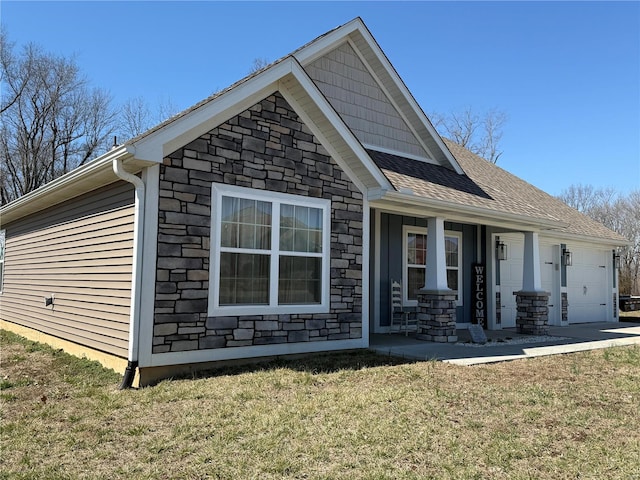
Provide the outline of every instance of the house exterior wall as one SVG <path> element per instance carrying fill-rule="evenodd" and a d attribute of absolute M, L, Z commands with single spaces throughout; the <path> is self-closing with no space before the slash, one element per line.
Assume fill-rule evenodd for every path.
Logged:
<path fill-rule="evenodd" d="M 153 354 L 288 343 L 311 342 L 362 338 L 363 196 L 280 94 L 276 93 L 165 158 L 160 170 L 157 274 L 154 317 Z M 208 315 L 209 271 L 215 259 L 211 259 L 211 196 L 213 183 L 331 200 L 330 307 L 327 314 L 284 314 L 212 317 Z"/>
<path fill-rule="evenodd" d="M 405 285 L 404 272 L 405 260 L 403 256 L 403 244 L 405 240 L 403 230 L 405 226 L 417 227 L 427 229 L 427 219 L 393 214 L 382 212 L 379 217 L 381 225 L 372 227 L 372 236 L 377 229 L 380 235 L 379 258 L 371 257 L 372 271 L 378 269 L 379 273 L 374 273 L 372 279 L 380 282 L 379 291 L 379 327 L 389 327 L 390 280 L 394 279 Z M 476 226 L 450 222 L 445 222 L 445 231 L 461 232 L 462 236 L 461 255 L 462 283 L 463 289 L 461 305 L 456 307 L 457 324 L 469 323 L 471 319 L 471 298 L 472 264 L 477 261 L 477 240 Z"/>
<path fill-rule="evenodd" d="M 130 183 L 116 182 L 112 184 L 24 218 L 6 226 L 6 252 L 3 290 L 0 294 L 0 310 L 2 320 L 87 347 L 121 357 L 127 357 L 129 327 L 134 217 L 134 193 Z M 54 296 L 54 304 L 45 308 L 44 297 Z"/>
<path fill-rule="evenodd" d="M 306 71 L 360 141 L 367 145 L 380 147 L 392 151 L 424 157 L 429 157 L 389 99 L 350 44 L 346 42 L 304 68 Z"/>

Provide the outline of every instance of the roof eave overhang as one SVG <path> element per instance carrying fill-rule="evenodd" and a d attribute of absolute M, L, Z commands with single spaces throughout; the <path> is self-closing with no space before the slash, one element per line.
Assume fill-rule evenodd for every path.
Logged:
<path fill-rule="evenodd" d="M 134 159 L 132 149 L 126 146 L 120 146 L 113 149 L 92 161 L 13 201 L 0 208 L 0 225 L 5 226 L 18 219 L 45 209 L 68 200 L 105 185 L 115 182 L 118 178 L 113 171 L 112 166 L 113 159 L 124 160 L 129 170 L 135 173 L 145 166 L 147 162 L 141 162 Z"/>
<path fill-rule="evenodd" d="M 449 221 L 485 225 L 523 231 L 539 231 L 559 229 L 566 227 L 566 223 L 556 220 L 525 216 L 508 212 L 493 210 L 481 207 L 453 203 L 448 201 L 423 197 L 409 193 L 387 190 L 380 190 L 369 196 L 370 206 L 377 208 L 424 217 L 441 216 Z"/>

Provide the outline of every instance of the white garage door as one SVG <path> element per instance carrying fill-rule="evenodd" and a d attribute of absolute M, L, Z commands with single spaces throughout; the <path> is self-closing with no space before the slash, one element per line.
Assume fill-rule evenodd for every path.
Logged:
<path fill-rule="evenodd" d="M 608 291 L 608 274 L 609 270 L 608 263 L 610 254 L 605 250 L 599 250 L 587 248 L 571 247 L 573 261 L 573 265 L 567 268 L 568 319 L 570 323 L 602 322 L 607 320 L 609 298 Z"/>

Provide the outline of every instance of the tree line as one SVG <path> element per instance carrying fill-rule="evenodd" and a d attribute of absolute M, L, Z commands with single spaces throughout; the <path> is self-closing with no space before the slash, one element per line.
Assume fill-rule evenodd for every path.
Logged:
<path fill-rule="evenodd" d="M 0 104 L 0 204 L 5 204 L 33 190 L 103 154 L 113 145 L 114 137 L 125 140 L 141 133 L 176 112 L 170 101 L 161 102 L 155 114 L 143 98 L 131 98 L 122 105 L 116 106 L 107 90 L 91 86 L 74 59 L 52 54 L 34 43 L 18 48 L 9 40 L 5 31 L 0 29 L 0 81 L 3 89 Z"/>
<path fill-rule="evenodd" d="M 561 192 L 558 198 L 567 204 L 623 236 L 632 243 L 629 247 L 619 249 L 621 261 L 619 276 L 619 290 L 620 294 L 640 295 L 640 189 L 632 191 L 626 195 L 618 193 L 612 188 L 597 188 L 593 186 L 577 184 L 570 186 Z"/>

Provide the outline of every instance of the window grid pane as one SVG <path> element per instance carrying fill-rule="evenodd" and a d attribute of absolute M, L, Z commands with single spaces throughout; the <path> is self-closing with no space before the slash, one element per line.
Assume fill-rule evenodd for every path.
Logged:
<path fill-rule="evenodd" d="M 270 255 L 248 254 L 222 252 L 220 256 L 220 272 L 219 305 L 242 305 L 269 304 Z"/>
<path fill-rule="evenodd" d="M 282 204 L 280 211 L 280 251 L 288 251 L 310 253 L 322 253 L 322 210 L 317 208 L 296 205 Z"/>
<path fill-rule="evenodd" d="M 322 259 L 318 257 L 284 256 L 280 256 L 279 267 L 279 276 L 278 303 L 282 305 L 291 304 L 321 304 L 322 265 Z"/>
<path fill-rule="evenodd" d="M 408 233 L 407 256 L 407 263 L 410 265 L 426 265 L 426 256 L 427 250 L 426 239 L 426 235 L 414 233 Z"/>
<path fill-rule="evenodd" d="M 457 267 L 459 262 L 458 257 L 458 237 L 445 237 L 446 266 L 451 267 Z"/>
<path fill-rule="evenodd" d="M 423 267 L 410 267 L 408 269 L 407 298 L 410 300 L 417 300 L 417 291 L 423 288 L 425 283 L 425 279 L 426 269 Z"/>
<path fill-rule="evenodd" d="M 255 200 L 222 196 L 221 243 L 221 247 L 269 250 L 271 246 L 271 203 Z"/>

